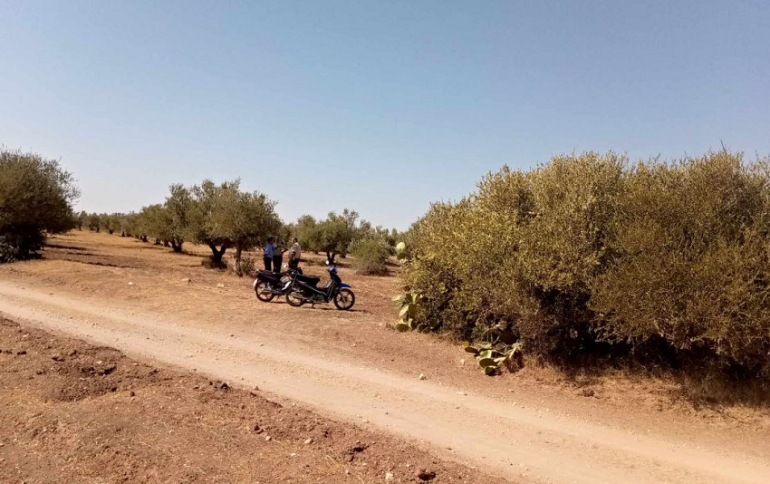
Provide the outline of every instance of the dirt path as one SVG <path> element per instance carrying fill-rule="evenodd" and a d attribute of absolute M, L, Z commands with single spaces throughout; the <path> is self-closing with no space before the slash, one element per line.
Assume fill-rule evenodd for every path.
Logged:
<path fill-rule="evenodd" d="M 239 330 L 236 335 L 225 325 L 203 325 L 188 317 L 178 319 L 150 311 L 126 311 L 110 303 L 70 294 L 62 295 L 9 282 L 0 282 L 0 311 L 13 318 L 25 320 L 42 327 L 120 349 L 133 356 L 192 369 L 244 386 L 258 385 L 266 391 L 304 403 L 340 419 L 354 420 L 421 443 L 457 460 L 482 466 L 491 472 L 523 482 L 585 483 L 615 482 L 634 483 L 766 483 L 770 478 L 770 456 L 766 452 L 752 453 L 738 447 L 712 445 L 710 440 L 687 441 L 674 436 L 633 432 L 566 415 L 481 396 L 468 389 L 430 380 L 422 381 L 327 351 L 319 351 L 264 332 Z"/>

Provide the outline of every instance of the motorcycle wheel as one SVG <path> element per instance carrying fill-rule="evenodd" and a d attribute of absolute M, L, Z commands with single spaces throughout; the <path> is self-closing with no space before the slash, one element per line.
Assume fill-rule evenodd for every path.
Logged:
<path fill-rule="evenodd" d="M 337 293 L 334 298 L 334 303 L 336 307 L 340 310 L 350 310 L 355 303 L 355 295 L 351 289 L 345 288 L 341 288 Z"/>
<path fill-rule="evenodd" d="M 291 306 L 296 307 L 300 307 L 306 302 L 304 299 L 297 297 L 297 295 L 293 291 L 286 294 L 286 302 Z"/>
<path fill-rule="evenodd" d="M 274 295 L 268 284 L 264 281 L 259 281 L 255 287 L 256 296 L 260 301 L 265 302 L 270 302 L 274 297 Z"/>

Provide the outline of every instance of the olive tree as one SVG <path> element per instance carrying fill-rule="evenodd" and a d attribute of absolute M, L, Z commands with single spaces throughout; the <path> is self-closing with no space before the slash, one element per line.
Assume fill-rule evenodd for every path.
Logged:
<path fill-rule="evenodd" d="M 315 218 L 310 215 L 302 215 L 293 226 L 294 231 L 293 232 L 300 242 L 305 250 L 306 250 L 318 253 L 321 249 L 321 241 L 320 232 L 318 228 L 318 223 Z"/>
<path fill-rule="evenodd" d="M 101 229 L 102 224 L 100 215 L 96 213 L 92 213 L 88 215 L 87 221 L 88 229 L 95 232 L 99 233 Z"/>
<path fill-rule="evenodd" d="M 349 251 L 350 245 L 355 239 L 357 235 L 358 229 L 356 224 L 359 216 L 357 212 L 344 209 L 342 214 L 337 214 L 331 211 L 326 219 L 317 224 L 319 243 L 319 249 L 326 253 L 327 259 L 333 263 L 337 255 L 346 256 Z"/>
<path fill-rule="evenodd" d="M 170 228 L 171 219 L 167 209 L 161 204 L 154 204 L 143 208 L 139 214 L 139 221 L 142 234 L 155 239 L 155 244 L 160 245 L 161 241 L 168 241 L 171 236 L 169 226 Z"/>
<path fill-rule="evenodd" d="M 212 265 L 222 266 L 222 258 L 227 248 L 235 248 L 236 252 L 234 258 L 236 273 L 241 273 L 240 263 L 242 252 L 252 247 L 280 228 L 281 223 L 274 209 L 275 203 L 259 192 L 248 193 L 240 191 L 240 179 L 218 185 L 208 179 L 199 185 L 193 186 L 190 190 L 193 202 L 188 232 L 195 241 L 208 245 L 212 252 Z"/>
<path fill-rule="evenodd" d="M 66 232 L 76 226 L 72 205 L 79 195 L 71 174 L 61 168 L 57 161 L 45 159 L 39 155 L 17 151 L 0 150 L 0 261 L 6 262 L 29 257 L 42 247 L 47 234 Z"/>
<path fill-rule="evenodd" d="M 170 187 L 170 194 L 166 199 L 164 206 L 167 213 L 167 218 L 168 224 L 167 231 L 168 239 L 174 252 L 181 252 L 185 237 L 189 227 L 193 208 L 193 200 L 189 190 L 180 184 L 175 184 Z"/>

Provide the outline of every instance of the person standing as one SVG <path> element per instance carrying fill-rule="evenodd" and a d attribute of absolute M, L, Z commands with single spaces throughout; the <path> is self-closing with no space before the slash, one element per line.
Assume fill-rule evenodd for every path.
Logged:
<path fill-rule="evenodd" d="M 289 268 L 294 270 L 298 269 L 299 264 L 301 256 L 301 248 L 299 243 L 297 237 L 293 237 L 293 243 L 289 251 Z"/>
<path fill-rule="evenodd" d="M 277 273 L 281 272 L 283 256 L 283 252 L 285 252 L 285 247 L 279 240 L 273 247 L 272 256 L 273 272 Z"/>
<path fill-rule="evenodd" d="M 274 248 L 273 241 L 274 241 L 273 237 L 268 237 L 267 242 L 264 248 L 264 265 L 266 271 L 271 271 L 271 267 L 274 254 Z"/>

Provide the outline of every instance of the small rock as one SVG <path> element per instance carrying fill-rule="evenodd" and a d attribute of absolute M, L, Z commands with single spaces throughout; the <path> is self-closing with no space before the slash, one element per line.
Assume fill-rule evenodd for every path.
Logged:
<path fill-rule="evenodd" d="M 136 395 L 134 391 L 131 391 L 130 393 L 130 397 L 135 397 Z"/>
<path fill-rule="evenodd" d="M 313 443 L 313 439 L 311 438 L 309 438 L 304 441 L 305 446 L 306 445 L 309 445 Z"/>
<path fill-rule="evenodd" d="M 426 380 L 427 378 L 424 374 L 420 374 L 419 376 L 419 380 Z"/>
<path fill-rule="evenodd" d="M 217 286 L 219 288 L 224 288 L 225 286 L 225 284 L 223 283 L 218 283 Z"/>
<path fill-rule="evenodd" d="M 431 471 L 423 469 L 424 470 L 420 470 L 417 474 L 418 479 L 422 481 L 430 481 L 436 478 L 436 473 L 433 471 Z"/>
<path fill-rule="evenodd" d="M 460 359 L 460 365 L 463 366 L 465 365 L 465 359 Z"/>
<path fill-rule="evenodd" d="M 468 395 L 467 394 L 466 392 L 462 391 L 458 391 L 457 394 L 464 396 Z"/>
<path fill-rule="evenodd" d="M 292 457 L 296 457 L 297 454 L 295 453 L 291 453 L 290 456 Z"/>
<path fill-rule="evenodd" d="M 19 350 L 21 351 L 17 351 L 16 355 L 20 356 L 21 355 L 25 355 L 27 354 L 26 350 Z"/>
<path fill-rule="evenodd" d="M 262 432 L 265 431 L 261 428 L 259 424 L 255 424 L 254 428 L 252 429 L 258 434 L 264 433 Z"/>
<path fill-rule="evenodd" d="M 589 388 L 585 388 L 581 391 L 581 395 L 585 397 L 591 397 L 595 396 L 595 392 L 593 389 Z"/>
<path fill-rule="evenodd" d="M 190 284 L 191 282 L 192 284 L 192 280 L 189 278 L 185 278 L 181 279 L 181 282 Z"/>
<path fill-rule="evenodd" d="M 395 477 L 393 473 L 387 472 L 385 475 L 385 480 L 387 481 L 391 481 L 395 479 Z"/>
<path fill-rule="evenodd" d="M 269 435 L 265 437 L 265 441 L 270 441 L 272 440 L 271 435 L 270 437 Z"/>
<path fill-rule="evenodd" d="M 68 354 L 68 356 L 73 357 L 77 355 L 78 353 L 76 349 L 72 349 Z"/>
<path fill-rule="evenodd" d="M 62 362 L 64 361 L 64 356 L 63 358 L 60 354 L 56 354 L 51 358 L 53 361 Z"/>
<path fill-rule="evenodd" d="M 128 285 L 131 286 L 133 285 L 133 282 L 128 282 Z"/>
<path fill-rule="evenodd" d="M 220 386 L 219 388 L 226 391 L 230 389 L 230 387 L 227 382 L 223 382 Z"/>
<path fill-rule="evenodd" d="M 98 372 L 98 374 L 103 375 L 108 375 L 114 372 L 117 368 L 115 364 L 106 365 L 103 369 Z"/>

